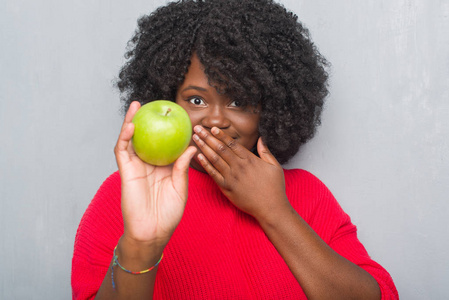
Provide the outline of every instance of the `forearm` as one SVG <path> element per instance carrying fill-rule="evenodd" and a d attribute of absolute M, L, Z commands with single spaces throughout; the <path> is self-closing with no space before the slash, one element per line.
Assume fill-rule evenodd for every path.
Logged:
<path fill-rule="evenodd" d="M 113 271 L 114 289 L 112 282 L 112 271 L 110 266 L 95 299 L 152 299 L 157 270 L 157 267 L 146 273 L 137 275 L 128 273 L 123 270 L 118 266 L 115 266 Z M 138 245 L 127 240 L 122 237 L 119 241 L 116 252 L 118 260 L 123 267 L 132 271 L 139 271 L 147 269 L 157 263 L 161 257 L 163 248 L 151 245 Z M 111 267 L 113 262 L 112 260 Z"/>
<path fill-rule="evenodd" d="M 289 204 L 277 212 L 273 211 L 268 217 L 258 218 L 259 223 L 268 237 L 287 264 L 309 299 L 381 299 L 380 292 L 378 284 L 372 276 L 367 272 L 338 254 L 328 246 L 296 212 Z"/>

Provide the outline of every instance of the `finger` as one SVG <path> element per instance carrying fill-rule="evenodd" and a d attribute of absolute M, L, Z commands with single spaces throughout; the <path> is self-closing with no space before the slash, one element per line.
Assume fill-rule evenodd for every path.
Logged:
<path fill-rule="evenodd" d="M 257 150 L 261 159 L 268 163 L 272 164 L 273 165 L 280 165 L 276 158 L 274 157 L 269 149 L 264 142 L 263 143 L 262 137 L 259 137 L 257 145 Z"/>
<path fill-rule="evenodd" d="M 141 105 L 138 101 L 133 101 L 130 105 L 127 112 L 125 116 L 125 123 L 129 123 L 133 121 L 132 120 L 136 112 L 140 109 Z"/>
<path fill-rule="evenodd" d="M 136 101 L 135 101 L 133 102 L 132 102 L 125 116 L 124 121 L 122 125 L 121 132 L 118 139 L 116 146 L 117 147 L 119 151 L 123 151 L 127 149 L 128 147 L 129 142 L 131 139 L 134 131 L 134 127 L 132 121 L 133 118 L 135 114 L 140 107 L 140 103 Z"/>
<path fill-rule="evenodd" d="M 249 151 L 245 147 L 240 144 L 233 138 L 228 135 L 223 131 L 216 127 L 213 127 L 211 130 L 212 134 L 227 147 L 224 149 L 225 150 L 220 152 L 220 154 L 222 153 L 224 157 L 225 156 L 230 156 L 230 152 L 226 150 L 230 149 L 233 154 L 236 155 L 241 158 L 246 158 L 248 155 Z"/>
<path fill-rule="evenodd" d="M 218 171 L 208 160 L 203 153 L 201 153 L 197 156 L 200 163 L 204 169 L 212 178 L 219 186 L 222 186 L 224 182 L 224 177 L 221 172 Z"/>
<path fill-rule="evenodd" d="M 229 170 L 229 164 L 226 162 L 230 160 L 229 155 L 232 153 L 228 147 L 214 137 L 206 130 L 200 126 L 195 126 L 194 130 L 197 132 L 193 135 L 193 139 L 207 159 L 219 172 L 223 173 Z M 227 161 L 225 160 L 227 157 Z"/>
<path fill-rule="evenodd" d="M 131 104 L 125 116 L 125 118 L 114 150 L 119 168 L 120 168 L 122 164 L 128 161 L 130 157 L 130 142 L 134 132 L 134 124 L 132 123 L 132 119 L 137 111 L 140 107 L 140 103 L 134 100 Z"/>
<path fill-rule="evenodd" d="M 173 170 L 172 177 L 176 190 L 177 189 L 178 193 L 187 195 L 188 181 L 188 171 L 189 165 L 197 150 L 194 146 L 189 146 L 179 158 L 175 162 L 173 166 Z M 182 197 L 185 198 L 187 197 Z"/>
<path fill-rule="evenodd" d="M 128 123 L 123 125 L 115 147 L 114 151 L 119 169 L 123 166 L 123 164 L 128 162 L 130 160 L 130 156 L 128 150 L 129 144 L 134 132 L 134 127 L 132 123 Z"/>

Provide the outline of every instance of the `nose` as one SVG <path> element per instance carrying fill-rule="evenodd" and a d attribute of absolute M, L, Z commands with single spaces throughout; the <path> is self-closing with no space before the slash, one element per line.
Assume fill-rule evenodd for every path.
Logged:
<path fill-rule="evenodd" d="M 203 119 L 202 122 L 202 126 L 206 128 L 210 129 L 213 127 L 217 127 L 221 129 L 225 129 L 229 127 L 231 124 L 229 119 L 226 114 L 224 110 L 226 109 L 219 106 L 212 106 L 208 111 L 206 115 Z"/>

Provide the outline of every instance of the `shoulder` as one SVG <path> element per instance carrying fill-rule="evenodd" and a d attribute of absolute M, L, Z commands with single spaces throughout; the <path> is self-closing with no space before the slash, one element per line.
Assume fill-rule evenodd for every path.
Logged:
<path fill-rule="evenodd" d="M 118 192 L 119 196 L 121 192 L 121 182 L 120 175 L 118 171 L 117 171 L 113 173 L 112 173 L 102 184 L 96 194 L 94 200 L 98 197 L 107 196 L 116 196 Z"/>
<path fill-rule="evenodd" d="M 100 217 L 115 216 L 119 211 L 121 215 L 121 183 L 120 176 L 118 170 L 109 176 L 101 185 L 94 196 L 84 214 L 83 219 L 91 217 L 97 218 Z"/>
<path fill-rule="evenodd" d="M 308 224 L 324 238 L 328 233 L 332 234 L 331 230 L 327 232 L 321 232 L 323 228 L 338 227 L 346 223 L 350 222 L 350 218 L 343 210 L 331 192 L 323 182 L 310 172 L 298 169 L 284 170 L 285 177 L 287 197 L 294 208 Z M 328 240 L 332 236 L 327 236 Z"/>
<path fill-rule="evenodd" d="M 102 243 L 108 245 L 108 247 L 113 247 L 123 232 L 123 220 L 121 210 L 121 185 L 120 176 L 118 171 L 110 175 L 102 184 L 96 193 L 86 210 L 80 222 L 75 239 L 75 249 L 81 241 L 93 245 Z"/>
<path fill-rule="evenodd" d="M 304 193 L 309 195 L 313 195 L 320 198 L 329 196 L 330 191 L 322 181 L 314 175 L 308 171 L 301 169 L 284 169 L 284 174 L 286 186 L 287 190 L 290 190 L 297 193 L 299 192 Z"/>
<path fill-rule="evenodd" d="M 284 175 L 285 179 L 286 191 L 288 197 L 293 206 L 299 205 L 303 207 L 306 206 L 310 208 L 322 205 L 323 201 L 326 202 L 335 200 L 332 194 L 323 182 L 310 172 L 300 169 L 284 169 Z"/>
<path fill-rule="evenodd" d="M 291 179 L 289 178 L 298 179 L 312 181 L 319 180 L 316 176 L 311 173 L 310 172 L 303 169 L 283 169 L 285 177 Z"/>
<path fill-rule="evenodd" d="M 83 218 L 89 215 L 93 214 L 97 217 L 108 219 L 115 218 L 119 217 L 121 220 L 121 181 L 120 176 L 118 170 L 109 176 L 101 185 L 88 207 Z"/>

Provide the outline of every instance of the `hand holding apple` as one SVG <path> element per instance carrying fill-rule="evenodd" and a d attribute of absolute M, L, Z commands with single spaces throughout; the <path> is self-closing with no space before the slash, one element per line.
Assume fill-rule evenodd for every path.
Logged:
<path fill-rule="evenodd" d="M 160 250 L 164 248 L 182 217 L 187 199 L 188 187 L 188 170 L 190 162 L 196 152 L 196 148 L 192 146 L 188 147 L 174 163 L 166 166 L 157 166 L 146 163 L 137 156 L 134 149 L 130 146 L 134 132 L 135 126 L 131 121 L 142 106 L 135 100 L 130 105 L 125 117 L 114 151 L 121 178 L 121 204 L 124 226 L 124 236 L 127 241 L 132 241 L 145 247 L 150 244 Z M 160 257 L 161 253 L 153 254 Z"/>
<path fill-rule="evenodd" d="M 183 153 L 188 146 L 192 135 L 192 127 L 190 119 L 186 111 L 180 106 L 174 102 L 166 100 L 156 100 L 148 103 L 142 106 L 137 112 L 132 120 L 135 127 L 132 142 L 135 151 L 139 158 L 152 165 L 162 166 L 171 164 Z"/>

